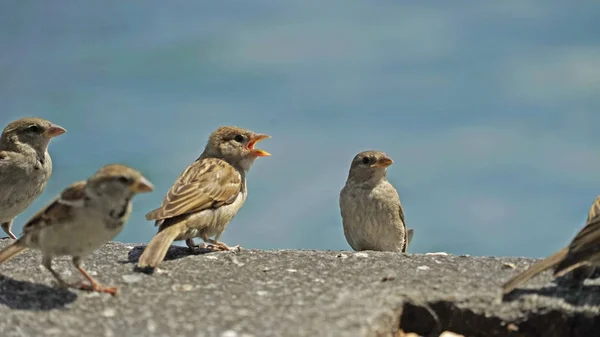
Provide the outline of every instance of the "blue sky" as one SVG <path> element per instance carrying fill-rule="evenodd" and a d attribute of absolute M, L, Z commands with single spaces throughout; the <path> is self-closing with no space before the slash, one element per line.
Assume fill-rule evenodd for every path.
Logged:
<path fill-rule="evenodd" d="M 56 169 L 46 190 L 31 208 L 16 220 L 17 233 L 25 220 L 74 180 L 84 179 L 105 163 L 122 162 L 139 168 L 156 184 L 156 192 L 136 198 L 131 220 L 117 241 L 146 242 L 156 233 L 152 223 L 144 221 L 144 213 L 157 206 L 177 175 L 200 154 L 209 133 L 219 125 L 237 125 L 274 136 L 261 145 L 274 156 L 259 159 L 249 174 L 249 200 L 222 236 L 223 241 L 249 248 L 348 249 L 341 227 L 338 199 L 352 157 L 361 150 L 377 149 L 387 152 L 395 161 L 387 175 L 400 192 L 408 225 L 416 229 L 412 252 L 445 251 L 456 254 L 545 256 L 567 243 L 583 224 L 592 201 L 600 192 L 600 37 L 600 3 L 593 1 L 506 1 L 420 2 L 332 0 L 326 2 L 310 0 L 286 1 L 269 0 L 216 2 L 198 1 L 52 1 L 3 1 L 0 7 L 0 124 L 28 115 L 45 117 L 69 130 L 50 145 Z"/>

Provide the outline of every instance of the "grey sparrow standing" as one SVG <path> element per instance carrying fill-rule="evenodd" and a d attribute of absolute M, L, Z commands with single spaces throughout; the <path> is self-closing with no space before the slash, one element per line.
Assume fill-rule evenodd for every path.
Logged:
<path fill-rule="evenodd" d="M 188 247 L 193 250 L 196 246 L 192 238 L 199 237 L 210 244 L 208 248 L 216 250 L 230 250 L 231 248 L 218 240 L 228 224 L 244 204 L 247 196 L 246 175 L 256 158 L 271 155 L 267 152 L 254 147 L 256 143 L 271 136 L 253 132 L 249 130 L 230 126 L 222 126 L 211 134 L 204 150 L 200 157 L 183 171 L 168 192 L 160 207 L 148 213 L 146 219 L 155 221 L 155 225 L 159 226 L 158 232 L 145 249 L 139 259 L 137 267 L 141 269 L 156 268 L 163 260 L 173 240 L 185 240 Z"/>
<path fill-rule="evenodd" d="M 60 196 L 30 219 L 23 227 L 23 236 L 0 252 L 0 264 L 27 248 L 40 250 L 43 256 L 42 263 L 52 274 L 61 286 L 73 287 L 86 290 L 116 294 L 119 288 L 102 286 L 83 269 L 82 262 L 86 257 L 119 234 L 127 221 L 132 209 L 131 200 L 135 194 L 153 191 L 153 185 L 138 171 L 123 165 L 113 164 L 103 167 L 87 180 L 74 183 L 65 189 Z M 52 267 L 52 259 L 57 256 L 72 256 L 72 263 L 88 281 L 74 284 L 67 284 Z"/>
<path fill-rule="evenodd" d="M 347 180 L 345 185 L 341 191 L 339 201 L 345 237 L 350 246 L 356 251 L 366 250 L 383 251 L 406 252 L 413 235 L 413 230 L 406 228 L 403 210 L 398 193 L 386 177 L 388 167 L 393 163 L 392 159 L 383 152 L 375 151 L 365 151 L 356 155 L 352 161 Z"/>
<path fill-rule="evenodd" d="M 17 239 L 11 230 L 13 219 L 29 207 L 32 203 L 43 191 L 52 172 L 52 161 L 48 152 L 48 146 L 52 138 L 65 133 L 65 129 L 44 119 L 38 118 L 23 118 L 7 124 L 0 137 L 0 224 L 5 233 L 13 239 Z"/>
<path fill-rule="evenodd" d="M 580 281 L 593 272 L 595 268 L 600 264 L 600 194 L 591 206 L 585 226 L 576 235 L 569 245 L 541 261 L 533 265 L 526 270 L 512 278 L 503 285 L 503 293 L 507 294 L 519 286 L 519 285 L 546 270 L 554 268 L 553 277 L 560 277 L 570 272 L 581 271 L 585 273 L 576 276 Z"/>

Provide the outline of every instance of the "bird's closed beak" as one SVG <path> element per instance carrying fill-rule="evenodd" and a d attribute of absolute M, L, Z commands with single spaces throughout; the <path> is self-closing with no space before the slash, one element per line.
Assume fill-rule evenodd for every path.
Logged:
<path fill-rule="evenodd" d="M 264 134 L 257 134 L 252 137 L 248 143 L 247 148 L 252 151 L 252 154 L 259 157 L 267 156 L 271 156 L 271 154 L 266 151 L 259 149 L 255 149 L 255 144 L 262 140 L 269 138 L 271 138 L 271 136 Z"/>
<path fill-rule="evenodd" d="M 154 190 L 154 186 L 153 185 L 150 181 L 143 177 L 139 179 L 131 185 L 130 186 L 131 191 L 135 193 L 145 193 L 150 192 Z"/>
<path fill-rule="evenodd" d="M 65 130 L 63 127 L 53 124 L 51 124 L 49 128 L 44 131 L 43 136 L 50 139 L 60 135 L 66 132 L 66 128 Z"/>
<path fill-rule="evenodd" d="M 384 157 L 379 159 L 378 158 L 377 162 L 372 165 L 372 167 L 379 168 L 385 168 L 393 164 L 393 160 L 391 158 L 387 157 Z"/>

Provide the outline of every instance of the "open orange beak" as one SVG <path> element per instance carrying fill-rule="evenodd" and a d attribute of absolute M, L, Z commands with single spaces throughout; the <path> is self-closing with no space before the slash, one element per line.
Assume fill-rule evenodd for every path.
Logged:
<path fill-rule="evenodd" d="M 51 124 L 49 128 L 44 131 L 43 136 L 47 138 L 53 138 L 62 134 L 66 132 L 66 128 L 65 130 L 63 127 L 53 124 Z"/>
<path fill-rule="evenodd" d="M 262 140 L 269 138 L 271 138 L 271 136 L 264 134 L 258 134 L 253 136 L 250 140 L 247 145 L 247 148 L 252 151 L 252 154 L 259 157 L 267 156 L 271 156 L 271 154 L 266 151 L 259 149 L 255 149 L 255 144 Z"/>
<path fill-rule="evenodd" d="M 372 165 L 372 167 L 379 168 L 385 168 L 393 164 L 393 160 L 391 158 L 387 157 L 384 157 L 376 161 L 377 162 Z"/>
<path fill-rule="evenodd" d="M 143 177 L 141 177 L 141 178 L 134 182 L 130 187 L 131 191 L 135 193 L 145 193 L 150 192 L 154 190 L 154 186 L 153 185 L 150 181 Z"/>

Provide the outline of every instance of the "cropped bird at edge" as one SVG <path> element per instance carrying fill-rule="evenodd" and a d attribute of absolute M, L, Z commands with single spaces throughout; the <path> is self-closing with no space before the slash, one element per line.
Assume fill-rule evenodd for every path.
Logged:
<path fill-rule="evenodd" d="M 197 247 L 192 239 L 199 237 L 210 245 L 204 247 L 214 250 L 232 250 L 226 245 L 218 240 L 228 224 L 238 212 L 245 202 L 247 196 L 246 175 L 257 157 L 271 156 L 268 152 L 255 148 L 255 143 L 271 137 L 265 134 L 259 134 L 246 129 L 230 126 L 223 126 L 214 131 L 210 136 L 203 152 L 200 157 L 184 170 L 167 193 L 160 207 L 146 214 L 146 220 L 155 220 L 155 225 L 159 227 L 158 232 L 140 256 L 137 267 L 141 269 L 154 269 L 162 262 L 172 242 L 176 240 L 185 240 L 188 247 L 193 250 Z"/>
<path fill-rule="evenodd" d="M 52 173 L 52 161 L 48 151 L 49 142 L 55 137 L 65 133 L 65 129 L 44 119 L 31 117 L 17 120 L 7 124 L 0 137 L 0 224 L 5 233 L 13 239 L 17 239 L 11 230 L 14 218 L 28 208 L 32 203 L 43 191 Z"/>
<path fill-rule="evenodd" d="M 83 268 L 82 263 L 87 256 L 118 235 L 124 227 L 132 210 L 131 200 L 135 194 L 153 191 L 153 186 L 139 171 L 123 165 L 111 164 L 101 168 L 86 181 L 79 181 L 64 189 L 61 195 L 34 216 L 24 225 L 23 234 L 20 238 L 0 252 L 0 264 L 27 248 L 40 250 L 43 256 L 42 263 L 52 274 L 61 286 L 108 293 L 116 295 L 118 287 L 105 287 L 92 278 Z M 72 256 L 72 262 L 81 274 L 87 279 L 88 283 L 80 282 L 69 285 L 51 266 L 54 256 Z"/>
<path fill-rule="evenodd" d="M 414 233 L 413 229 L 406 229 L 403 209 L 397 191 L 387 179 L 387 169 L 394 161 L 384 153 L 379 151 L 364 151 L 356 155 L 352 161 L 347 180 L 345 185 L 341 191 L 339 201 L 345 237 L 350 246 L 356 251 L 368 250 L 381 251 L 406 252 Z"/>
<path fill-rule="evenodd" d="M 541 261 L 533 265 L 523 272 L 512 278 L 503 285 L 503 293 L 507 294 L 528 280 L 546 270 L 554 268 L 553 276 L 556 278 L 565 275 L 570 272 L 574 272 L 576 280 L 580 282 L 591 275 L 596 267 L 600 264 L 600 194 L 595 200 L 590 209 L 586 224 L 576 235 L 569 245 Z"/>

